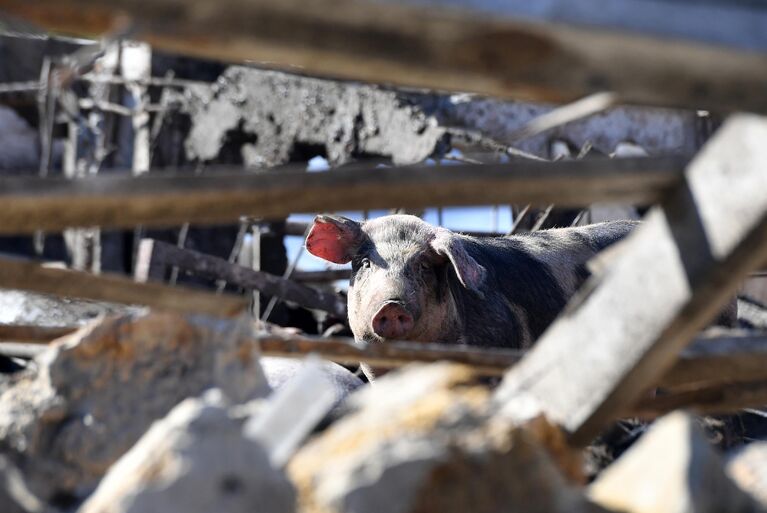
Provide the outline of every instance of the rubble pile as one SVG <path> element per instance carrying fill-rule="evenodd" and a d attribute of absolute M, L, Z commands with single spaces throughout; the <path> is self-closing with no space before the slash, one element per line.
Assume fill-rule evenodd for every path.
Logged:
<path fill-rule="evenodd" d="M 310 414 L 298 399 L 276 397 L 302 376 L 305 365 L 276 358 L 262 358 L 245 320 L 216 320 L 200 316 L 134 311 L 96 319 L 72 334 L 56 340 L 25 369 L 10 376 L 0 397 L 0 493 L 4 511 L 26 513 L 42 511 L 87 513 L 255 511 L 276 512 L 382 512 L 473 511 L 588 512 L 607 511 L 654 512 L 761 511 L 767 502 L 763 476 L 767 463 L 764 448 L 758 443 L 720 456 L 692 416 L 676 412 L 653 424 L 632 448 L 588 484 L 585 477 L 584 452 L 569 445 L 563 433 L 540 416 L 520 425 L 501 415 L 493 405 L 494 391 L 480 382 L 469 367 L 445 363 L 406 366 L 363 387 L 356 376 L 335 364 L 318 365 L 332 397 L 325 407 L 320 404 L 321 386 L 302 387 L 303 400 L 319 405 L 307 428 L 285 461 L 273 458 L 274 447 Z M 274 417 L 259 424 L 269 432 L 254 435 L 254 426 L 268 414 Z"/>

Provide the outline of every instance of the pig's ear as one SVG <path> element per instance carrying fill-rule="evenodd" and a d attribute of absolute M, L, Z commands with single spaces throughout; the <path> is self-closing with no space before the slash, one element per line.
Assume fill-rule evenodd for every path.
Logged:
<path fill-rule="evenodd" d="M 354 257 L 363 239 L 363 233 L 359 223 L 342 216 L 318 215 L 315 219 L 312 227 L 307 237 L 305 245 L 308 252 L 318 257 L 335 263 L 342 264 L 348 263 Z"/>
<path fill-rule="evenodd" d="M 432 248 L 440 255 L 448 258 L 459 280 L 463 286 L 481 295 L 481 286 L 484 281 L 487 270 L 466 252 L 462 239 L 447 229 L 439 229 L 431 242 Z"/>

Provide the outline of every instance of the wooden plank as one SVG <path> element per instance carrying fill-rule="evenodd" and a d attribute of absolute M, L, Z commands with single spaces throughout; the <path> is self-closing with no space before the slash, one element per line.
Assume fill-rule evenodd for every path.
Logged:
<path fill-rule="evenodd" d="M 53 340 L 71 333 L 78 328 L 74 326 L 63 326 L 55 327 L 28 325 L 0 324 L 0 341 L 15 341 L 31 343 L 48 343 Z"/>
<path fill-rule="evenodd" d="M 30 359 L 34 358 L 45 350 L 45 346 L 32 343 L 12 342 L 0 342 L 0 356 L 3 356 L 13 358 Z"/>
<path fill-rule="evenodd" d="M 221 317 L 228 317 L 241 313 L 247 305 L 244 298 L 228 295 L 218 295 L 181 287 L 173 287 L 152 283 L 137 283 L 122 276 L 102 274 L 98 276 L 83 272 L 43 267 L 32 261 L 7 258 L 0 258 L 0 288 L 5 288 L 101 301 L 148 306 L 154 308 L 185 312 L 201 313 Z"/>
<path fill-rule="evenodd" d="M 309 222 L 293 221 L 286 222 L 285 234 L 293 236 L 305 236 L 309 227 L 313 224 Z M 460 233 L 475 237 L 505 237 L 509 233 L 503 232 L 481 231 L 463 230 L 459 230 Z M 295 272 L 293 276 L 295 277 Z"/>
<path fill-rule="evenodd" d="M 680 182 L 684 160 L 678 158 L 661 157 L 634 159 L 597 159 L 585 161 L 539 162 L 443 166 L 411 166 L 371 169 L 350 167 L 321 173 L 307 173 L 293 166 L 265 173 L 239 173 L 212 172 L 201 175 L 187 175 L 152 172 L 142 176 L 96 175 L 79 181 L 54 178 L 10 177 L 0 178 L 0 234 L 29 233 L 37 229 L 58 230 L 73 226 L 129 227 L 141 224 L 147 226 L 174 226 L 184 222 L 209 223 L 233 222 L 243 215 L 278 218 L 297 212 L 313 212 L 401 207 L 414 208 L 438 205 L 462 205 L 518 203 L 556 203 L 561 206 L 581 206 L 600 201 L 648 204 L 657 200 Z"/>
<path fill-rule="evenodd" d="M 151 265 L 142 264 L 141 268 L 151 268 L 157 265 L 175 266 L 182 270 L 213 279 L 220 279 L 247 289 L 257 290 L 268 296 L 275 296 L 283 300 L 293 302 L 306 308 L 316 309 L 331 313 L 342 318 L 346 318 L 346 302 L 339 295 L 315 289 L 284 278 L 231 263 L 225 259 L 187 249 L 183 249 L 168 243 L 144 238 L 140 244 L 139 254 L 151 254 Z"/>
<path fill-rule="evenodd" d="M 649 214 L 645 222 L 623 243 L 610 251 L 609 266 L 546 332 L 531 352 L 508 373 L 495 398 L 504 414 L 512 416 L 535 404 L 552 420 L 566 428 L 575 444 L 587 444 L 606 423 L 620 415 L 639 395 L 668 371 L 681 349 L 712 318 L 736 290 L 741 280 L 767 256 L 767 147 L 762 143 L 767 137 L 767 119 L 744 115 L 731 118 L 686 169 L 686 183 Z"/>
<path fill-rule="evenodd" d="M 353 365 L 362 361 L 376 368 L 391 369 L 416 362 L 425 363 L 448 361 L 470 366 L 478 376 L 500 376 L 507 367 L 500 364 L 512 365 L 522 357 L 519 351 L 401 342 L 382 344 L 358 345 L 351 338 L 326 338 L 292 335 L 269 334 L 257 336 L 256 340 L 263 356 L 303 358 L 310 353 L 320 355 L 325 359 L 339 363 Z M 623 412 L 627 416 L 649 419 L 658 417 L 677 409 L 690 409 L 702 414 L 717 414 L 732 413 L 744 408 L 763 406 L 767 401 L 767 383 L 764 370 L 764 350 L 760 348 L 760 360 L 762 364 L 761 381 L 732 383 L 718 380 L 708 367 L 706 375 L 694 376 L 695 383 L 708 382 L 705 386 L 673 391 L 662 395 L 648 394 L 635 405 L 628 408 Z M 32 342 L 25 343 L 0 341 L 0 356 L 31 359 L 45 351 L 47 346 Z M 725 353 L 717 359 L 726 363 L 729 358 Z"/>
<path fill-rule="evenodd" d="M 755 383 L 767 382 L 767 337 L 763 335 L 729 335 L 700 337 L 684 350 L 671 369 L 651 389 L 658 387 L 665 389 L 665 395 L 654 402 L 654 397 L 644 399 L 626 415 L 641 411 L 646 415 L 650 412 L 666 412 L 669 404 L 684 406 L 681 400 L 711 398 L 736 385 L 742 385 L 748 389 Z M 348 337 L 320 337 L 281 332 L 256 335 L 263 356 L 301 358 L 316 353 L 324 359 L 344 364 L 366 363 L 377 368 L 392 369 L 415 362 L 428 363 L 447 361 L 472 366 L 477 375 L 490 377 L 501 376 L 524 356 L 525 351 L 491 348 L 407 342 L 390 342 L 386 344 L 361 344 Z M 45 343 L 78 330 L 77 326 L 44 327 L 21 325 L 0 325 L 0 342 L 21 342 L 37 345 L 43 352 Z M 728 399 L 729 404 L 742 404 Z"/>
<path fill-rule="evenodd" d="M 491 376 L 500 376 L 504 369 L 518 361 L 521 356 L 519 351 L 499 348 L 495 349 L 475 348 L 465 346 L 438 344 L 428 344 L 413 342 L 388 342 L 384 344 L 359 344 L 353 338 L 339 337 L 331 337 L 325 338 L 279 333 L 259 334 L 256 338 L 264 356 L 302 358 L 309 354 L 316 354 L 328 360 L 344 364 L 356 364 L 362 361 L 374 367 L 391 369 L 412 363 L 432 363 L 438 361 L 449 361 L 472 366 L 478 375 Z"/>
<path fill-rule="evenodd" d="M 748 333 L 698 338 L 681 352 L 670 371 L 658 382 L 657 386 L 668 389 L 675 388 L 689 388 L 758 381 L 767 381 L 767 334 Z"/>
<path fill-rule="evenodd" d="M 165 281 L 167 266 L 157 255 L 163 251 L 154 244 L 155 241 L 151 239 L 141 239 L 138 245 L 138 249 L 136 252 L 136 260 L 134 268 L 134 281 L 144 283 L 151 281 L 161 282 Z"/>
<path fill-rule="evenodd" d="M 757 382 L 715 383 L 690 390 L 676 391 L 670 393 L 644 398 L 626 411 L 626 415 L 643 418 L 655 418 L 679 409 L 685 409 L 694 411 L 700 414 L 722 414 L 735 413 L 745 408 L 762 408 L 767 402 L 767 381 L 763 380 Z"/>
<path fill-rule="evenodd" d="M 650 0 L 550 0 L 543 2 L 531 2 L 524 0 L 506 0 L 500 3 L 491 3 L 495 13 L 535 20 L 598 27 L 619 31 L 629 31 L 678 39 L 682 38 L 746 49 L 763 50 L 767 48 L 767 33 L 757 28 L 767 26 L 767 10 L 764 2 L 747 0 L 708 0 L 704 1 Z M 716 20 L 716 23 L 702 23 L 701 20 Z M 457 4 L 462 0 L 455 0 L 448 3 Z M 481 6 L 483 1 L 473 3 Z"/>
<path fill-rule="evenodd" d="M 767 111 L 767 67 L 764 55 L 676 40 L 673 44 L 634 33 L 564 26 L 540 21 L 522 21 L 517 11 L 502 9 L 502 3 L 485 0 L 456 0 L 448 4 L 443 0 L 319 0 L 308 3 L 297 0 L 221 0 L 214 5 L 204 0 L 155 0 L 151 1 L 117 0 L 107 3 L 96 0 L 0 0 L 0 9 L 55 30 L 96 37 L 123 25 L 126 12 L 139 20 L 137 36 L 162 50 L 227 61 L 261 61 L 336 77 L 545 101 L 570 101 L 593 92 L 612 91 L 630 103 L 724 110 Z M 677 22 L 689 27 L 701 18 L 678 16 Z M 753 14 L 746 12 L 739 19 L 755 21 Z M 676 37 L 687 35 L 681 29 Z M 649 11 L 647 6 L 634 11 Z"/>

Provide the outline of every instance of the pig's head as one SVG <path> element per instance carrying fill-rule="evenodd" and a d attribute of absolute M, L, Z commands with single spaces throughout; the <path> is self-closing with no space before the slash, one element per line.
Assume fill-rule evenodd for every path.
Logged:
<path fill-rule="evenodd" d="M 468 254 L 463 238 L 446 229 L 432 226 L 415 216 L 403 215 L 385 216 L 362 224 L 343 217 L 321 215 L 316 218 L 306 241 L 306 248 L 312 254 L 328 261 L 341 264 L 351 262 L 352 270 L 348 298 L 348 309 L 351 328 L 357 340 L 376 341 L 395 339 L 428 342 L 450 342 L 458 340 L 461 326 L 455 298 L 451 291 L 456 287 L 462 287 L 478 295 L 487 271 Z"/>

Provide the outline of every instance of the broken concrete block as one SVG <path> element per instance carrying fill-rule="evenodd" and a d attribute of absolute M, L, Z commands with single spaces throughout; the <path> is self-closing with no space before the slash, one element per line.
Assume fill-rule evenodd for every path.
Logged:
<path fill-rule="evenodd" d="M 11 458 L 24 475 L 31 490 L 45 501 L 54 496 L 78 498 L 89 494 L 108 468 L 139 439 L 154 420 L 161 418 L 182 400 L 212 387 L 220 387 L 236 402 L 265 395 L 269 390 L 257 360 L 258 352 L 253 342 L 240 331 L 238 323 L 195 316 L 188 317 L 167 313 L 147 313 L 109 318 L 93 324 L 57 341 L 37 359 L 38 372 L 23 372 L 0 396 L 0 450 Z"/>
<path fill-rule="evenodd" d="M 489 393 L 484 387 L 474 385 L 471 373 L 466 367 L 448 364 L 435 364 L 427 366 L 413 366 L 388 374 L 370 386 L 350 396 L 347 403 L 352 411 L 302 448 L 289 463 L 289 473 L 298 487 L 300 507 L 305 511 L 399 513 L 438 511 L 442 513 L 463 512 L 529 511 L 542 513 L 600 511 L 566 481 L 535 434 L 524 428 L 517 429 L 504 422 L 494 420 L 488 411 Z"/>
<path fill-rule="evenodd" d="M 763 507 L 767 507 L 767 442 L 755 442 L 744 447 L 733 453 L 728 459 L 726 467 L 726 471 L 730 478 L 759 502 Z"/>
<path fill-rule="evenodd" d="M 620 458 L 607 469 L 590 488 L 589 495 L 594 501 L 607 508 L 632 513 L 709 513 L 726 511 L 730 513 L 761 511 L 755 502 L 729 479 L 725 473 L 722 460 L 708 442 L 692 416 L 677 411 L 660 419 Z"/>
<path fill-rule="evenodd" d="M 247 166 L 266 167 L 288 162 L 297 146 L 319 146 L 317 153 L 324 153 L 332 165 L 343 164 L 361 153 L 391 157 L 396 164 L 409 164 L 422 161 L 432 154 L 446 135 L 446 130 L 420 107 L 409 102 L 407 94 L 361 84 L 345 83 L 236 66 L 229 68 L 214 85 L 189 89 L 187 93 L 192 121 L 192 129 L 185 144 L 188 159 L 210 160 L 216 158 L 227 141 L 227 132 L 240 130 L 255 140 L 239 149 Z"/>
<path fill-rule="evenodd" d="M 283 471 L 272 467 L 265 449 L 242 435 L 242 420 L 231 417 L 225 401 L 210 392 L 200 399 L 187 399 L 174 408 L 165 418 L 155 423 L 147 433 L 111 468 L 94 493 L 80 509 L 78 513 L 290 513 L 295 511 L 295 490 Z"/>

